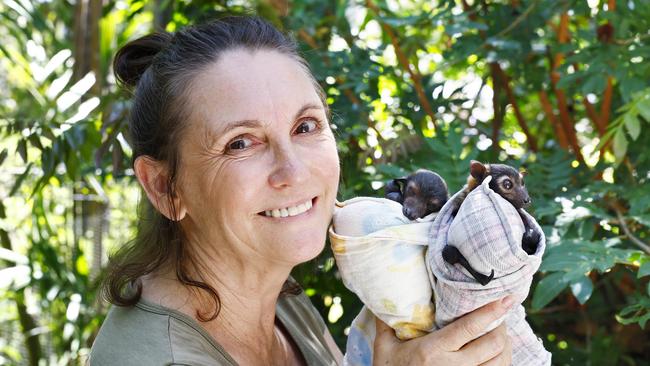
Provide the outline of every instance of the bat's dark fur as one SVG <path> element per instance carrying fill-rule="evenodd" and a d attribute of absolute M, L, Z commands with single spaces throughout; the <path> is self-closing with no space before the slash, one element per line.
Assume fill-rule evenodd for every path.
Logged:
<path fill-rule="evenodd" d="M 453 265 L 457 263 L 464 267 L 478 282 L 484 286 L 492 280 L 494 276 L 494 269 L 489 276 L 482 274 L 473 269 L 469 263 L 459 250 L 454 246 L 450 245 L 446 245 L 443 249 L 442 255 L 444 260 L 448 263 Z"/>
<path fill-rule="evenodd" d="M 394 179 L 388 182 L 385 187 L 385 197 L 400 203 L 403 205 L 403 214 L 411 220 L 423 217 L 434 212 L 438 212 L 448 200 L 448 192 L 446 182 L 436 173 L 428 170 L 420 169 L 405 178 Z"/>
<path fill-rule="evenodd" d="M 510 166 L 502 164 L 483 164 L 477 161 L 472 160 L 470 164 L 470 174 L 468 177 L 467 184 L 462 194 L 458 196 L 459 201 L 457 205 L 458 208 L 469 192 L 480 185 L 487 176 L 492 176 L 489 186 L 493 191 L 500 195 L 509 202 L 520 212 L 520 216 L 525 227 L 524 233 L 522 239 L 522 249 L 529 255 L 535 253 L 538 244 L 542 234 L 530 222 L 527 216 L 519 211 L 530 204 L 531 200 L 524 183 L 524 174 Z M 493 277 L 493 273 L 489 276 L 476 272 L 462 255 L 458 249 L 452 246 L 447 246 L 443 251 L 443 257 L 448 263 L 453 264 L 458 263 L 468 270 L 477 281 L 485 286 Z"/>

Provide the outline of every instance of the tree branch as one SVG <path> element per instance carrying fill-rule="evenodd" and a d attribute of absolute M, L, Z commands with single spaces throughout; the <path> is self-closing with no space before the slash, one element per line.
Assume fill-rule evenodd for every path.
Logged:
<path fill-rule="evenodd" d="M 558 139 L 558 142 L 562 148 L 567 149 L 568 147 L 568 141 L 563 128 L 560 123 L 557 119 L 553 111 L 550 101 L 546 92 L 543 90 L 539 92 L 540 102 L 543 110 L 547 118 L 550 122 L 553 128 Z"/>
<path fill-rule="evenodd" d="M 372 0 L 366 0 L 367 7 L 373 11 L 377 17 L 380 24 L 383 30 L 388 36 L 394 49 L 399 64 L 409 75 L 413 81 L 413 86 L 416 92 L 417 97 L 422 108 L 432 121 L 434 129 L 435 131 L 437 128 L 436 117 L 431 105 L 427 97 L 422 84 L 422 77 L 417 69 L 417 61 L 415 62 L 416 66 L 412 66 L 402 49 L 395 33 L 391 27 L 380 19 L 380 10 Z"/>
<path fill-rule="evenodd" d="M 616 204 L 610 204 L 610 206 L 615 212 L 617 216 L 618 222 L 626 235 L 630 241 L 636 245 L 648 254 L 650 255 L 650 245 L 645 243 L 635 236 L 633 234 L 629 229 L 621 212 Z"/>
<path fill-rule="evenodd" d="M 498 143 L 500 130 L 503 124 L 504 115 L 505 115 L 502 105 L 500 101 L 501 87 L 502 83 L 498 82 L 499 75 L 496 69 L 498 66 L 496 63 L 492 62 L 490 66 L 493 83 L 493 96 L 492 100 L 493 106 L 494 116 L 492 132 L 492 136 L 491 136 L 493 144 L 492 149 L 495 155 L 497 154 L 500 149 L 500 147 Z"/>
<path fill-rule="evenodd" d="M 517 102 L 516 97 L 509 84 L 510 81 L 509 78 L 501 68 L 498 63 L 494 63 L 496 64 L 495 68 L 496 72 L 500 75 L 500 78 L 510 104 L 512 105 L 516 118 L 520 126 L 527 138 L 530 148 L 533 152 L 537 152 L 538 148 L 537 143 L 535 137 L 531 133 L 527 124 L 521 112 Z"/>
<path fill-rule="evenodd" d="M 602 124 L 601 119 L 597 114 L 595 109 L 592 103 L 588 101 L 586 97 L 583 97 L 582 102 L 588 117 L 592 122 L 596 128 L 598 132 L 599 136 L 603 136 L 606 131 L 605 130 Z"/>
<path fill-rule="evenodd" d="M 532 1 L 529 7 L 522 13 L 506 28 L 495 35 L 494 38 L 498 38 L 510 32 L 526 18 L 527 18 L 539 1 L 540 0 L 535 0 L 533 1 Z"/>
<path fill-rule="evenodd" d="M 572 148 L 577 159 L 582 163 L 584 163 L 584 158 L 581 152 L 577 139 L 574 122 L 569 112 L 566 95 L 565 95 L 563 90 L 556 87 L 558 80 L 559 82 L 560 75 L 556 68 L 564 61 L 564 56 L 562 53 L 558 53 L 552 58 L 551 73 L 551 84 L 557 100 L 561 124 L 562 125 L 569 144 Z M 561 15 L 559 25 L 557 31 L 558 43 L 567 43 L 569 40 L 569 31 L 568 27 L 569 23 L 569 17 L 567 12 L 565 12 Z"/>
<path fill-rule="evenodd" d="M 603 100 L 601 106 L 601 115 L 600 122 L 602 126 L 601 128 L 605 131 L 609 123 L 611 108 L 612 98 L 613 92 L 612 77 L 608 75 L 607 80 L 607 84 L 605 90 L 603 94 Z"/>

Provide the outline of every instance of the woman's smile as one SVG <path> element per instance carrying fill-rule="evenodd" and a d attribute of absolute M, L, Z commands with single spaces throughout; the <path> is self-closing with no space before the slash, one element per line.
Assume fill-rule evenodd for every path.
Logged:
<path fill-rule="evenodd" d="M 270 218 L 287 218 L 299 216 L 307 216 L 314 210 L 312 210 L 318 197 L 313 197 L 315 198 L 308 199 L 298 204 L 285 206 L 287 207 L 269 209 L 259 213 L 261 215 Z"/>

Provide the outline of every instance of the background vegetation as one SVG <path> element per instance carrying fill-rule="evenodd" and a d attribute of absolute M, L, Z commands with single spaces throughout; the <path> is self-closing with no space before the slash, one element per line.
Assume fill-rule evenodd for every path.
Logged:
<path fill-rule="evenodd" d="M 96 282 L 108 252 L 133 237 L 139 193 L 129 162 L 131 152 L 125 128 L 129 107 L 126 96 L 117 89 L 110 70 L 111 58 L 121 44 L 156 29 L 174 29 L 229 14 L 257 13 L 295 36 L 329 98 L 342 161 L 341 200 L 357 195 L 381 195 L 382 181 L 422 167 L 439 171 L 454 192 L 462 186 L 471 159 L 514 164 L 529 170 L 528 186 L 534 201 L 532 212 L 544 226 L 549 246 L 527 304 L 533 327 L 554 355 L 554 364 L 641 365 L 650 360 L 650 337 L 647 322 L 650 318 L 650 87 L 650 2 L 642 0 L 447 0 L 433 1 L 201 0 L 78 0 L 73 4 L 64 0 L 0 0 L 0 244 L 0 364 L 82 364 L 108 306 L 98 300 Z M 341 347 L 345 342 L 345 331 L 361 305 L 342 285 L 328 249 L 319 258 L 296 269 L 295 274 L 325 318 Z"/>

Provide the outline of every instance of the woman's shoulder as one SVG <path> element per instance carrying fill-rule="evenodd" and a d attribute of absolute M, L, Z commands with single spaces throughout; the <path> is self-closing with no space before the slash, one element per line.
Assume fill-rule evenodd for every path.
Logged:
<path fill-rule="evenodd" d="M 90 357 L 90 366 L 101 365 L 160 365 L 169 364 L 173 359 L 169 338 L 169 317 L 164 315 L 144 310 L 137 306 L 130 307 L 112 306 L 108 313 L 92 346 Z"/>
<path fill-rule="evenodd" d="M 303 293 L 292 295 L 281 296 L 276 307 L 276 314 L 291 336 L 303 355 L 308 365 L 336 365 L 338 360 L 337 355 L 341 351 L 331 349 L 327 337 L 329 332 L 323 319 L 304 292 Z"/>
<path fill-rule="evenodd" d="M 293 294 L 281 296 L 278 301 L 278 305 L 276 308 L 277 316 L 291 324 L 306 331 L 306 330 L 310 330 L 320 334 L 327 329 L 326 325 L 320 315 L 304 292 L 299 293 L 301 294 Z"/>
<path fill-rule="evenodd" d="M 189 317 L 179 312 L 140 300 L 135 306 L 127 307 L 113 306 L 109 311 L 92 346 L 89 366 L 120 365 L 144 365 L 205 364 L 228 365 L 235 364 L 233 360 Z"/>

